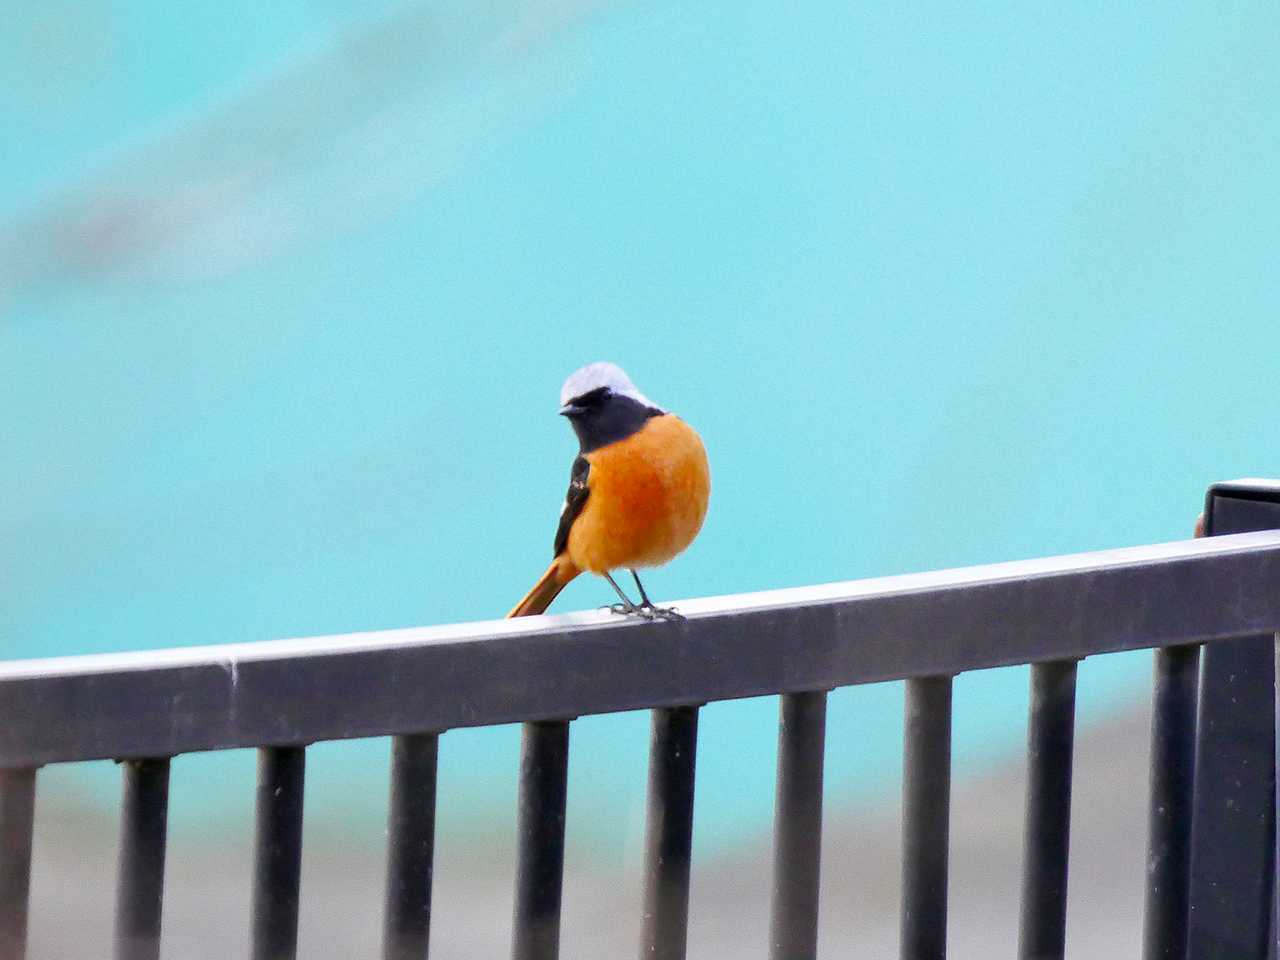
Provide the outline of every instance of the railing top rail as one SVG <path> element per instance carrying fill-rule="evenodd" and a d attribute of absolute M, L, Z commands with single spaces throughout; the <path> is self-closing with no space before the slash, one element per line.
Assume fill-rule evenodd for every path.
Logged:
<path fill-rule="evenodd" d="M 680 602 L 687 621 L 643 623 L 596 612 L 301 639 L 0 663 L 0 768 L 83 759 L 162 756 L 200 750 L 287 744 L 552 718 L 814 689 L 1225 638 L 1280 630 L 1280 531 L 1265 532 Z"/>

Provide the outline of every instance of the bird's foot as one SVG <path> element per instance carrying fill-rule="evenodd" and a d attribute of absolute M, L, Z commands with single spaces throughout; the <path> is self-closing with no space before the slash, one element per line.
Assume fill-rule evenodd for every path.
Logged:
<path fill-rule="evenodd" d="M 650 619 L 661 619 L 671 621 L 684 621 L 686 618 L 678 612 L 675 607 L 661 608 L 647 601 L 640 606 L 640 610 L 646 612 Z"/>
<path fill-rule="evenodd" d="M 627 603 L 614 603 L 604 608 L 617 615 L 628 616 L 633 615 L 648 620 L 656 619 L 654 612 L 647 608 L 629 602 Z"/>
<path fill-rule="evenodd" d="M 685 617 L 678 612 L 675 607 L 667 608 L 658 607 L 650 603 L 637 605 L 633 603 L 615 603 L 604 608 L 615 614 L 625 616 L 636 616 L 642 619 L 649 620 L 685 621 Z"/>

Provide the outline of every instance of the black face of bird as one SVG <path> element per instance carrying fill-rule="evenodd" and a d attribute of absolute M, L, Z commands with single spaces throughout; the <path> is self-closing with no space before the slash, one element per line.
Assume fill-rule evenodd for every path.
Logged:
<path fill-rule="evenodd" d="M 560 414 L 568 418 L 580 442 L 581 452 L 586 453 L 625 438 L 639 430 L 650 417 L 661 415 L 663 411 L 627 395 L 615 393 L 610 387 L 605 386 L 593 389 L 572 398 L 561 407 Z"/>
<path fill-rule="evenodd" d="M 602 410 L 609 398 L 614 396 L 610 388 L 606 386 L 602 386 L 573 398 L 560 409 L 560 414 L 567 417 L 571 420 L 585 418 Z"/>

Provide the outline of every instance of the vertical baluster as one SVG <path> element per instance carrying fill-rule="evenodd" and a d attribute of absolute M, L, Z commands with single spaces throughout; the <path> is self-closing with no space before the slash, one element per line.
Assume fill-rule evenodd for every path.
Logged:
<path fill-rule="evenodd" d="M 1273 790 L 1273 834 L 1271 934 L 1269 948 L 1269 960 L 1276 960 L 1280 955 L 1280 784 Z M 1275 691 L 1274 714 L 1275 735 L 1274 740 L 1274 761 L 1273 770 L 1280 771 L 1280 631 L 1273 636 L 1275 666 L 1273 674 L 1273 683 Z"/>
<path fill-rule="evenodd" d="M 36 773 L 34 768 L 0 769 L 0 960 L 23 960 L 26 952 Z"/>
<path fill-rule="evenodd" d="M 301 866 L 305 764 L 305 747 L 272 747 L 259 749 L 252 913 L 252 960 L 292 960 L 296 955 Z"/>
<path fill-rule="evenodd" d="M 950 676 L 908 679 L 906 686 L 904 746 L 902 903 L 900 955 L 905 960 L 941 960 L 946 954 L 951 746 L 952 682 Z"/>
<path fill-rule="evenodd" d="M 115 960 L 157 960 L 160 947 L 167 826 L 168 793 L 170 765 L 168 758 L 123 761 L 123 794 L 120 853 L 118 868 L 115 932 Z"/>
<path fill-rule="evenodd" d="M 785 694 L 780 699 L 780 717 L 774 833 L 773 886 L 770 937 L 771 960 L 814 960 L 817 944 L 825 724 L 827 696 L 826 691 Z"/>
<path fill-rule="evenodd" d="M 392 740 L 392 770 L 386 891 L 383 938 L 383 960 L 424 960 L 428 955 L 433 864 L 438 738 L 435 734 L 395 736 Z"/>
<path fill-rule="evenodd" d="M 1028 743 L 1028 780 L 1023 862 L 1019 949 L 1020 960 L 1060 960 L 1064 956 L 1075 696 L 1077 665 L 1073 660 L 1033 664 Z"/>
<path fill-rule="evenodd" d="M 559 949 L 560 914 L 563 874 L 569 726 L 567 721 L 526 722 L 523 726 L 518 807 L 518 843 L 516 889 L 513 928 L 512 960 L 557 960 Z"/>
<path fill-rule="evenodd" d="M 644 902 L 640 954 L 641 960 L 684 960 L 686 948 L 696 757 L 698 708 L 690 706 L 654 710 L 652 716 L 645 856 Z"/>
<path fill-rule="evenodd" d="M 1185 960 L 1187 949 L 1191 835 L 1199 661 L 1198 646 L 1157 649 L 1154 659 L 1154 697 L 1151 736 L 1150 798 L 1143 956 L 1147 960 Z"/>

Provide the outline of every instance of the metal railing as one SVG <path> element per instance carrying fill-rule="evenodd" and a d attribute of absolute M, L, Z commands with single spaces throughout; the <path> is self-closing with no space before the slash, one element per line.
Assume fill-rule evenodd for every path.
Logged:
<path fill-rule="evenodd" d="M 685 602 L 682 622 L 637 622 L 594 613 L 249 644 L 0 663 L 0 960 L 24 956 L 36 774 L 41 765 L 92 759 L 122 760 L 124 789 L 116 910 L 116 957 L 159 956 L 170 758 L 186 752 L 256 747 L 259 755 L 251 940 L 254 960 L 289 958 L 296 954 L 306 745 L 328 739 L 393 736 L 383 955 L 390 960 L 428 955 L 438 737 L 452 728 L 522 722 L 513 958 L 547 960 L 557 956 L 570 724 L 579 715 L 652 708 L 640 957 L 667 960 L 685 955 L 698 711 L 706 701 L 780 694 L 770 956 L 779 960 L 816 956 L 826 697 L 837 686 L 905 679 L 902 957 L 942 958 L 946 945 L 952 677 L 963 671 L 1031 663 L 1032 690 L 1019 957 L 1064 956 L 1076 663 L 1084 656 L 1156 648 L 1145 953 L 1150 958 L 1186 958 L 1193 879 L 1192 801 L 1211 805 L 1195 781 L 1200 646 L 1280 631 L 1280 530 L 1054 558 Z M 1268 847 L 1263 888 L 1250 895 L 1270 898 L 1273 861 Z M 1280 502 L 1280 487 L 1254 488 Z"/>

